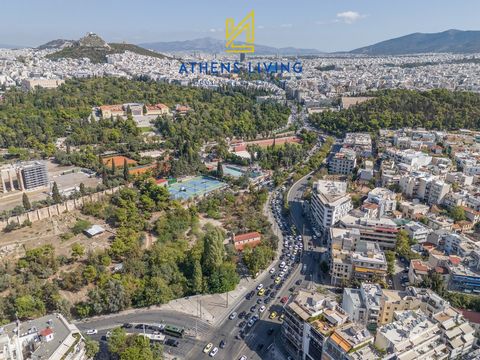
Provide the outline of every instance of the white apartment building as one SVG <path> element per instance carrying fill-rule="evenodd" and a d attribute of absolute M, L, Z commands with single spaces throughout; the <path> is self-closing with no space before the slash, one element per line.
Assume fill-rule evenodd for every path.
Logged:
<path fill-rule="evenodd" d="M 359 289 L 351 288 L 344 288 L 342 304 L 342 308 L 349 314 L 349 320 L 365 325 L 368 329 L 372 331 L 376 330 L 378 321 L 382 291 L 380 284 L 362 283 Z"/>
<path fill-rule="evenodd" d="M 429 360 L 433 359 L 438 360 L 449 359 L 450 352 L 442 339 L 442 331 L 439 324 L 430 319 L 420 310 L 412 311 L 396 312 L 395 321 L 382 326 L 378 329 L 375 340 L 375 345 L 379 348 L 386 351 L 393 358 L 400 360 Z"/>
<path fill-rule="evenodd" d="M 348 229 L 358 229 L 360 235 L 360 239 L 365 241 L 378 243 L 381 250 L 385 250 L 394 249 L 396 244 L 396 239 L 398 231 L 398 225 L 393 220 L 384 217 L 378 219 L 362 218 L 347 214 L 339 221 L 339 226 Z"/>
<path fill-rule="evenodd" d="M 412 172 L 401 177 L 399 184 L 402 192 L 407 198 L 417 198 L 424 201 L 429 204 L 441 204 L 445 196 L 449 193 L 451 186 L 443 181 L 430 174 L 426 173 Z"/>
<path fill-rule="evenodd" d="M 1 328 L 0 337 L 0 359 L 7 360 L 39 359 L 58 360 L 68 359 L 69 360 L 86 360 L 87 358 L 82 335 L 76 326 L 70 323 L 60 314 L 51 314 L 25 322 L 16 322 L 5 325 Z"/>
<path fill-rule="evenodd" d="M 335 224 L 353 208 L 351 201 L 350 195 L 347 194 L 347 182 L 337 182 L 333 181 L 319 180 L 318 182 L 314 183 L 311 201 L 311 208 L 313 220 L 324 232 L 328 230 L 328 228 Z"/>
<path fill-rule="evenodd" d="M 405 225 L 405 229 L 409 235 L 410 238 L 413 239 L 417 240 L 418 243 L 423 243 L 427 241 L 427 238 L 429 234 L 433 231 L 431 228 L 427 227 L 420 223 L 418 222 L 412 221 Z"/>
<path fill-rule="evenodd" d="M 396 209 L 396 194 L 390 190 L 385 188 L 377 187 L 370 191 L 367 198 L 364 203 L 374 204 L 377 205 L 377 213 L 379 218 L 391 213 Z"/>
<path fill-rule="evenodd" d="M 372 140 L 370 134 L 366 133 L 347 133 L 344 140 L 343 145 L 345 148 L 349 148 L 354 150 L 358 156 L 363 157 L 372 157 Z"/>
<path fill-rule="evenodd" d="M 348 175 L 352 174 L 357 164 L 356 154 L 354 150 L 347 148 L 343 148 L 333 156 L 329 162 L 328 167 L 329 165 L 329 173 L 336 174 Z"/>
<path fill-rule="evenodd" d="M 411 149 L 404 150 L 400 150 L 393 148 L 386 150 L 386 154 L 388 158 L 393 159 L 398 166 L 406 170 L 417 170 L 425 166 L 429 165 L 432 161 L 432 157 L 420 151 L 416 151 Z"/>

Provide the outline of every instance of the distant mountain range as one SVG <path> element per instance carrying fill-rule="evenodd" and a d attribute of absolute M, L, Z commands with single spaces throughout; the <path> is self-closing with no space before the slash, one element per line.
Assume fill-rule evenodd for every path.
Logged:
<path fill-rule="evenodd" d="M 378 55 L 398 55 L 407 54 L 430 53 L 441 53 L 445 52 L 454 53 L 469 53 L 480 52 L 480 31 L 447 30 L 447 31 L 436 33 L 415 33 L 400 37 L 384 41 L 368 46 L 362 47 L 349 52 L 353 54 Z"/>
<path fill-rule="evenodd" d="M 159 42 L 143 43 L 138 45 L 144 48 L 154 50 L 159 52 L 182 53 L 194 51 L 213 54 L 217 53 L 219 54 L 225 52 L 225 41 L 208 37 L 202 38 L 192 40 L 180 41 Z M 315 55 L 322 54 L 321 51 L 314 49 L 305 49 L 290 47 L 278 48 L 259 44 L 255 44 L 255 55 L 274 55 L 278 54 L 283 56 L 290 55 Z"/>
<path fill-rule="evenodd" d="M 70 58 L 89 58 L 96 63 L 106 62 L 106 55 L 128 51 L 147 56 L 166 58 L 163 53 L 183 53 L 200 52 L 214 54 L 225 54 L 225 41 L 208 37 L 201 38 L 193 40 L 143 43 L 138 45 L 123 43 L 108 43 L 96 34 L 89 33 L 84 37 L 78 40 L 69 40 L 61 39 L 53 40 L 41 45 L 36 49 L 54 49 L 59 50 L 46 56 L 51 59 Z M 448 30 L 440 33 L 415 33 L 381 42 L 342 53 L 373 55 L 397 55 L 427 53 L 480 53 L 480 31 Z M 270 46 L 255 44 L 255 55 L 279 55 L 283 56 L 296 55 L 302 56 L 327 54 L 316 49 L 309 49 L 290 47 L 277 48 Z M 19 48 L 16 46 L 0 44 L 0 48 Z"/>
<path fill-rule="evenodd" d="M 59 39 L 51 41 L 39 46 L 37 49 L 57 49 L 59 50 L 46 56 L 54 61 L 63 58 L 88 58 L 94 63 L 105 63 L 107 60 L 106 55 L 110 54 L 121 53 L 128 51 L 147 56 L 162 58 L 166 58 L 166 56 L 132 44 L 122 43 L 107 43 L 99 36 L 93 33 L 89 33 L 77 41 L 75 40 L 71 40 Z"/>

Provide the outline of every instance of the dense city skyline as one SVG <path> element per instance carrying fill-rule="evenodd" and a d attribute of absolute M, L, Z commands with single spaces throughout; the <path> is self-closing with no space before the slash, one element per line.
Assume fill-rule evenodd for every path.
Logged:
<path fill-rule="evenodd" d="M 350 50 L 384 40 L 416 32 L 432 33 L 450 29 L 473 30 L 477 28 L 476 14 L 480 8 L 480 4 L 464 0 L 455 2 L 435 1 L 388 3 L 377 1 L 349 1 L 325 2 L 303 1 L 293 4 L 287 1 L 273 2 L 269 1 L 261 2 L 248 1 L 238 4 L 231 1 L 211 1 L 208 6 L 195 2 L 158 2 L 143 0 L 133 3 L 125 1 L 105 1 L 100 3 L 89 0 L 81 3 L 64 3 L 60 1 L 39 1 L 23 0 L 2 5 L 5 16 L 0 25 L 0 44 L 18 46 L 37 46 L 53 39 L 77 39 L 90 31 L 98 33 L 108 41 L 138 43 L 157 41 L 189 40 L 204 37 L 223 39 L 224 22 L 226 17 L 242 18 L 247 11 L 254 9 L 256 14 L 256 43 L 277 47 L 290 46 L 319 49 L 326 52 Z M 22 14 L 23 20 L 18 22 L 18 14 Z M 163 16 L 167 8 L 168 16 Z"/>

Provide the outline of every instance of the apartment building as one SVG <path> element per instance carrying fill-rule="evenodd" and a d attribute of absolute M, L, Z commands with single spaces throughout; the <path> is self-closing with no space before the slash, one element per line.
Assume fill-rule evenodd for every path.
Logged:
<path fill-rule="evenodd" d="M 289 304 L 285 308 L 285 317 L 282 324 L 281 333 L 286 349 L 294 359 L 311 360 L 316 360 L 321 358 L 324 345 L 328 338 L 338 326 L 345 324 L 348 320 L 348 315 L 338 304 L 333 297 L 324 295 L 317 292 L 312 292 L 300 290 Z"/>
<path fill-rule="evenodd" d="M 475 332 L 474 328 L 463 316 L 461 312 L 451 307 L 448 307 L 441 312 L 434 315 L 433 318 L 439 325 L 443 333 L 442 338 L 449 350 L 451 359 L 461 359 L 471 352 L 476 341 Z"/>
<path fill-rule="evenodd" d="M 353 280 L 366 281 L 364 280 L 377 281 L 381 281 L 385 279 L 387 272 L 387 264 L 384 252 L 380 250 L 378 244 L 372 242 L 358 241 L 355 246 L 355 250 L 347 250 L 339 247 L 333 243 L 330 254 L 330 272 L 332 285 L 341 285 Z"/>
<path fill-rule="evenodd" d="M 336 174 L 348 175 L 352 174 L 357 164 L 356 153 L 354 150 L 347 148 L 343 148 L 333 156 L 330 160 L 328 165 L 329 167 L 329 173 Z"/>
<path fill-rule="evenodd" d="M 347 182 L 341 182 L 320 180 L 313 185 L 311 204 L 312 218 L 322 231 L 326 232 L 328 228 L 335 224 L 353 208 L 350 197 L 347 193 Z"/>
<path fill-rule="evenodd" d="M 428 165 L 432 162 L 432 157 L 420 151 L 416 151 L 412 149 L 400 150 L 393 148 L 389 148 L 385 153 L 386 157 L 394 161 L 400 169 L 403 169 L 408 171 L 417 170 Z"/>
<path fill-rule="evenodd" d="M 398 225 L 393 220 L 384 217 L 379 219 L 363 218 L 348 214 L 340 219 L 339 226 L 348 229 L 358 229 L 362 241 L 374 242 L 378 244 L 381 250 L 390 250 L 395 248 L 398 229 Z"/>
<path fill-rule="evenodd" d="M 396 194 L 390 190 L 385 188 L 377 187 L 369 192 L 367 198 L 364 202 L 364 204 L 375 204 L 377 207 L 377 217 L 380 218 L 392 213 L 396 208 Z"/>
<path fill-rule="evenodd" d="M 428 236 L 433 230 L 429 228 L 418 222 L 413 221 L 408 223 L 404 226 L 404 228 L 412 240 L 414 239 L 419 243 L 423 243 L 427 241 Z"/>
<path fill-rule="evenodd" d="M 401 177 L 399 184 L 401 190 L 404 195 L 409 198 L 416 198 L 424 201 L 428 204 L 441 204 L 446 195 L 448 194 L 451 188 L 451 185 L 441 180 L 430 174 L 426 173 L 412 172 Z"/>
<path fill-rule="evenodd" d="M 370 134 L 366 133 L 347 133 L 344 138 L 343 145 L 344 148 L 349 148 L 355 151 L 359 157 L 371 157 L 373 153 L 372 150 L 372 140 Z"/>
<path fill-rule="evenodd" d="M 412 310 L 420 308 L 421 303 L 421 299 L 418 298 L 413 294 L 408 291 L 398 291 L 394 290 L 382 289 L 382 295 L 380 301 L 380 305 L 378 319 L 378 324 L 381 325 L 393 322 L 395 312 L 400 311 L 408 310 Z"/>
<path fill-rule="evenodd" d="M 420 310 L 412 311 L 397 312 L 394 321 L 380 327 L 377 332 L 375 339 L 375 346 L 387 352 L 391 359 L 405 360 L 409 359 L 424 360 L 429 360 L 433 359 L 438 360 L 449 359 L 450 352 L 442 339 L 442 331 L 438 323 L 435 322 Z"/>
<path fill-rule="evenodd" d="M 60 314 L 51 314 L 25 322 L 15 322 L 2 326 L 2 330 L 0 333 L 0 359 L 5 360 L 39 359 L 58 360 L 87 360 L 83 338 L 79 330 L 74 324 L 70 323 Z"/>
<path fill-rule="evenodd" d="M 345 360 L 356 359 L 359 354 L 354 354 L 358 351 L 374 343 L 374 337 L 362 324 L 348 323 L 336 329 L 328 339 L 325 344 L 321 359 L 324 360 Z M 371 348 L 368 348 L 373 356 L 376 352 Z M 362 358 L 368 355 L 362 352 Z"/>
<path fill-rule="evenodd" d="M 377 327 L 380 308 L 380 302 L 382 295 L 382 289 L 379 284 L 362 283 L 359 289 L 351 288 L 344 288 L 342 304 L 342 308 L 349 314 L 349 319 L 354 322 L 362 324 L 366 326 L 368 330 L 374 332 Z"/>
<path fill-rule="evenodd" d="M 65 80 L 59 79 L 36 78 L 28 78 L 30 79 L 26 79 L 22 80 L 22 88 L 28 91 L 33 90 L 38 87 L 41 88 L 51 89 L 56 88 L 61 85 L 65 82 Z"/>

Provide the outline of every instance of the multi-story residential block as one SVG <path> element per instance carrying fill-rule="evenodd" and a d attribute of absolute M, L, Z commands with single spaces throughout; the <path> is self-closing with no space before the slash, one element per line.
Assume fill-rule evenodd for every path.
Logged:
<path fill-rule="evenodd" d="M 329 172 L 333 174 L 339 174 L 348 175 L 352 174 L 355 168 L 357 163 L 356 156 L 357 156 L 354 150 L 347 148 L 343 148 L 333 156 L 329 162 L 328 167 L 329 165 Z"/>
<path fill-rule="evenodd" d="M 359 358 L 354 354 L 369 345 L 373 344 L 374 338 L 370 332 L 362 325 L 353 323 L 348 323 L 336 329 L 326 342 L 323 350 L 321 360 L 351 360 Z M 369 348 L 371 353 L 375 354 L 373 349 Z"/>
<path fill-rule="evenodd" d="M 394 321 L 383 326 L 378 329 L 375 339 L 375 345 L 389 354 L 389 359 L 407 360 L 405 359 L 427 360 L 434 359 L 438 360 L 449 359 L 450 353 L 442 338 L 442 331 L 438 323 L 435 322 L 420 310 L 414 311 L 407 311 L 396 313 Z"/>
<path fill-rule="evenodd" d="M 87 360 L 83 338 L 79 330 L 74 324 L 70 323 L 60 314 L 52 314 L 26 322 L 15 322 L 2 326 L 0 334 L 0 359 L 5 360 L 37 359 L 60 360 L 66 359 L 71 360 Z"/>
<path fill-rule="evenodd" d="M 388 158 L 393 160 L 397 165 L 401 169 L 408 171 L 419 170 L 419 169 L 428 165 L 432 162 L 432 157 L 420 151 L 416 151 L 411 149 L 404 150 L 400 150 L 393 148 L 386 150 L 385 154 Z"/>
<path fill-rule="evenodd" d="M 348 229 L 358 229 L 360 235 L 360 239 L 365 241 L 378 243 L 381 250 L 385 250 L 394 249 L 396 244 L 396 239 L 398 231 L 398 225 L 391 219 L 383 217 L 378 219 L 362 218 L 348 214 L 340 219 L 339 226 Z"/>
<path fill-rule="evenodd" d="M 438 204 L 442 203 L 443 199 L 448 193 L 450 191 L 451 185 L 446 183 L 432 175 L 426 173 L 412 172 L 401 177 L 399 184 L 402 192 L 407 198 L 416 198 L 424 201 L 429 204 Z"/>
<path fill-rule="evenodd" d="M 363 157 L 372 157 L 372 142 L 370 134 L 366 133 L 347 133 L 343 143 L 343 147 L 352 149 L 356 152 L 358 156 Z"/>
<path fill-rule="evenodd" d="M 418 309 L 421 304 L 421 300 L 417 298 L 415 294 L 413 294 L 408 291 L 401 291 L 382 289 L 382 296 L 380 300 L 380 307 L 378 319 L 378 324 L 381 325 L 389 323 L 393 321 L 394 317 L 394 313 L 398 311 Z"/>
<path fill-rule="evenodd" d="M 373 204 L 377 205 L 378 210 L 376 215 L 380 218 L 388 214 L 392 213 L 396 208 L 396 194 L 389 189 L 377 187 L 369 192 L 367 198 L 364 202 L 364 204 Z"/>
<path fill-rule="evenodd" d="M 348 315 L 338 304 L 333 297 L 328 296 L 315 292 L 300 290 L 290 303 L 285 306 L 285 316 L 282 326 L 281 332 L 284 342 L 286 350 L 296 359 L 309 360 L 316 360 L 321 358 L 322 353 L 325 342 L 337 327 L 345 324 L 348 320 Z"/>
<path fill-rule="evenodd" d="M 418 222 L 413 221 L 408 223 L 404 227 L 407 232 L 409 236 L 412 240 L 414 239 L 419 243 L 423 243 L 427 241 L 428 236 L 433 230 L 429 228 Z"/>
<path fill-rule="evenodd" d="M 341 285 L 353 279 L 361 281 L 370 280 L 381 281 L 385 279 L 387 272 L 387 264 L 384 252 L 380 250 L 378 244 L 373 242 L 359 241 L 355 245 L 355 250 L 346 250 L 338 247 L 333 243 L 330 254 L 330 267 L 331 283 L 334 285 Z"/>
<path fill-rule="evenodd" d="M 326 232 L 328 228 L 335 224 L 353 208 L 352 205 L 350 196 L 346 193 L 347 187 L 347 183 L 343 182 L 339 182 L 320 180 L 314 184 L 311 202 L 311 209 L 314 222 L 319 226 L 321 230 Z"/>
<path fill-rule="evenodd" d="M 379 284 L 362 283 L 359 289 L 351 288 L 344 288 L 342 304 L 342 308 L 349 314 L 350 320 L 365 325 L 371 332 L 375 331 L 377 327 L 380 308 L 380 302 L 382 295 L 382 289 Z"/>
<path fill-rule="evenodd" d="M 434 315 L 433 318 L 439 325 L 442 331 L 442 338 L 450 352 L 450 359 L 461 359 L 471 351 L 476 341 L 474 328 L 462 315 L 460 311 L 450 307 L 449 307 L 441 312 Z"/>

